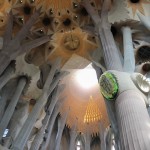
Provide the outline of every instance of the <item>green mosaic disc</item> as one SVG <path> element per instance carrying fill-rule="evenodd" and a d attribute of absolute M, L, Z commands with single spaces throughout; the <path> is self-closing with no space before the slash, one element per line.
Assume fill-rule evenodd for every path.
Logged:
<path fill-rule="evenodd" d="M 116 78 L 112 73 L 108 72 L 105 73 L 101 76 L 99 81 L 100 87 L 101 92 L 104 97 L 109 100 L 113 100 L 116 96 L 118 92 L 118 88 L 119 88 Z"/>

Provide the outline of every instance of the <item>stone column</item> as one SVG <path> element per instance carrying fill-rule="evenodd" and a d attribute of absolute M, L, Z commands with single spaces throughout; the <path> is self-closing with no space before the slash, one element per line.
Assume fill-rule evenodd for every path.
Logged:
<path fill-rule="evenodd" d="M 148 16 L 144 16 L 140 13 L 137 14 L 142 24 L 149 30 L 150 30 L 150 17 Z"/>
<path fill-rule="evenodd" d="M 106 129 L 104 127 L 103 122 L 100 122 L 100 136 L 101 146 L 101 150 L 106 150 Z"/>
<path fill-rule="evenodd" d="M 18 103 L 17 105 L 17 109 L 14 113 L 11 119 L 9 127 L 8 138 L 9 136 L 8 140 L 5 141 L 4 146 L 8 147 L 9 148 L 12 143 L 15 139 L 20 131 L 24 123 L 27 118 L 28 114 L 28 110 L 29 104 L 28 102 L 21 99 Z"/>
<path fill-rule="evenodd" d="M 47 148 L 50 141 L 53 128 L 53 127 L 55 123 L 56 118 L 59 112 L 59 110 L 61 107 L 63 103 L 63 101 L 58 101 L 58 102 L 55 107 L 53 111 L 52 115 L 48 123 L 46 131 L 48 132 L 44 134 L 46 135 L 43 137 L 47 140 L 45 141 L 43 141 L 41 148 L 41 150 L 45 150 Z"/>
<path fill-rule="evenodd" d="M 4 114 L 5 109 L 8 96 L 7 89 L 3 89 L 5 90 L 2 90 L 2 92 L 0 100 L 0 123 L 1 121 L 1 120 Z"/>
<path fill-rule="evenodd" d="M 95 25 L 101 41 L 101 43 L 103 47 L 103 51 L 104 59 L 106 66 L 107 69 L 110 70 L 117 70 L 122 71 L 122 65 L 115 42 L 112 34 L 110 28 L 111 27 L 108 21 L 108 13 L 110 5 L 110 0 L 105 0 L 103 4 L 101 14 L 101 18 L 91 5 L 89 1 L 85 0 L 83 0 L 84 5 L 87 11 L 91 17 L 94 22 Z"/>
<path fill-rule="evenodd" d="M 0 91 L 12 77 L 15 71 L 15 61 L 12 61 L 8 67 L 7 69 L 6 67 L 6 69 L 0 77 Z"/>
<path fill-rule="evenodd" d="M 55 145 L 55 150 L 60 150 L 60 146 L 61 142 L 62 134 L 66 123 L 70 108 L 69 107 L 69 111 L 68 109 L 67 112 L 63 115 L 65 116 L 61 116 L 61 117 L 58 121 L 58 131 L 56 136 Z"/>
<path fill-rule="evenodd" d="M 26 143 L 31 132 L 35 122 L 39 115 L 41 110 L 44 106 L 45 105 L 48 98 L 51 93 L 57 85 L 59 82 L 61 78 L 63 78 L 66 74 L 66 72 L 63 72 L 59 73 L 54 79 L 54 75 L 57 69 L 60 65 L 60 61 L 56 60 L 55 64 L 52 67 L 50 72 L 44 85 L 42 94 L 33 108 L 31 113 L 29 115 L 23 127 L 15 141 L 13 147 L 14 150 L 22 150 L 24 147 Z"/>
<path fill-rule="evenodd" d="M 71 129 L 70 134 L 70 141 L 69 150 L 75 150 L 75 142 L 77 135 L 77 118 L 76 121 L 74 125 Z"/>
<path fill-rule="evenodd" d="M 111 150 L 113 143 L 113 138 L 111 128 L 110 127 L 105 130 L 106 132 L 106 150 Z"/>
<path fill-rule="evenodd" d="M 13 96 L 11 101 L 7 108 L 3 117 L 0 124 L 0 139 L 1 139 L 6 128 L 13 114 L 18 101 L 21 94 L 26 84 L 27 80 L 25 77 L 21 77 L 19 80 L 18 85 L 14 94 L 14 96 Z"/>
<path fill-rule="evenodd" d="M 38 18 L 40 14 L 40 10 L 37 10 L 29 19 L 26 24 L 23 25 L 23 26 L 17 35 L 12 40 L 12 29 L 13 23 L 11 18 L 10 16 L 10 21 L 9 21 L 7 29 L 6 27 L 6 32 L 4 36 L 4 44 L 2 50 L 0 52 L 1 57 L 0 62 L 0 76 L 7 67 L 11 61 L 12 60 L 16 59 L 16 57 L 26 52 L 26 51 L 36 47 L 49 41 L 49 36 L 45 36 L 34 40 L 30 42 L 23 44 L 22 43 L 24 42 L 22 42 L 26 37 L 30 31 L 31 28 Z"/>
<path fill-rule="evenodd" d="M 135 69 L 135 59 L 133 46 L 132 39 L 132 32 L 130 28 L 131 27 L 129 27 L 125 26 L 127 27 L 122 27 L 123 38 L 124 54 L 124 65 L 123 70 L 126 72 L 133 73 Z"/>
<path fill-rule="evenodd" d="M 42 125 L 41 130 L 40 128 L 32 143 L 30 150 L 38 150 L 42 142 L 44 135 L 44 133 L 46 129 L 47 123 L 49 122 L 51 115 L 56 103 L 57 103 L 58 99 L 58 98 L 60 91 L 58 88 L 56 88 L 52 97 L 52 101 L 49 106 L 46 112 L 47 112 L 46 116 L 45 117 L 42 121 Z"/>
<path fill-rule="evenodd" d="M 91 136 L 89 132 L 88 131 L 88 124 L 87 127 L 85 135 L 85 150 L 90 150 L 91 149 L 90 144 L 91 146 Z"/>
<path fill-rule="evenodd" d="M 132 90 L 128 90 L 120 94 L 116 100 L 115 107 L 116 105 L 116 111 L 118 124 L 120 135 L 121 146 L 121 150 L 149 150 L 150 146 L 150 120 L 143 97 L 137 92 Z"/>

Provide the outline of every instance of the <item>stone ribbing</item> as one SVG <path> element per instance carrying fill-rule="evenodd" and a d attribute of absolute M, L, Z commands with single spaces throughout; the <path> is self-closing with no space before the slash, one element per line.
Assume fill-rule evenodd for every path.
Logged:
<path fill-rule="evenodd" d="M 137 92 L 133 90 L 129 90 L 120 94 L 116 100 L 115 107 L 116 105 L 116 110 L 118 125 L 120 134 L 121 150 L 149 150 L 150 138 L 150 120 L 146 107 L 145 103 L 141 95 Z"/>
<path fill-rule="evenodd" d="M 20 96 L 26 84 L 27 80 L 25 77 L 21 77 L 18 82 L 18 84 L 15 92 L 10 103 L 7 108 L 1 121 L 0 126 L 0 138 L 2 138 L 4 132 L 14 112 L 16 106 L 18 102 Z"/>
<path fill-rule="evenodd" d="M 135 59 L 133 46 L 132 39 L 132 32 L 130 28 L 131 27 L 129 27 L 125 26 L 127 27 L 122 27 L 123 38 L 124 54 L 124 63 L 123 70 L 126 72 L 133 73 L 135 69 Z"/>

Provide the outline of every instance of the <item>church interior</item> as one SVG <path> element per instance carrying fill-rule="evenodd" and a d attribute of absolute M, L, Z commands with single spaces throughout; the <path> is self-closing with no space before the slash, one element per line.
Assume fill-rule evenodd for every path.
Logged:
<path fill-rule="evenodd" d="M 0 0 L 0 150 L 104 150 L 150 150 L 150 0 Z"/>

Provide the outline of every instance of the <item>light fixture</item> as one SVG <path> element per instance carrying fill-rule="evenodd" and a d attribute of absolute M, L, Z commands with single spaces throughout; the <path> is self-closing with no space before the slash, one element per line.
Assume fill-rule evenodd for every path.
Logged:
<path fill-rule="evenodd" d="M 98 83 L 95 70 L 93 69 L 84 69 L 77 71 L 76 76 L 76 80 L 79 85 L 83 88 L 85 89 L 89 89 L 96 85 L 97 83 L 98 85 Z"/>
<path fill-rule="evenodd" d="M 139 87 L 143 92 L 148 93 L 150 90 L 150 79 L 145 76 L 141 75 L 143 74 L 138 74 L 136 78 L 137 79 L 137 83 Z"/>

